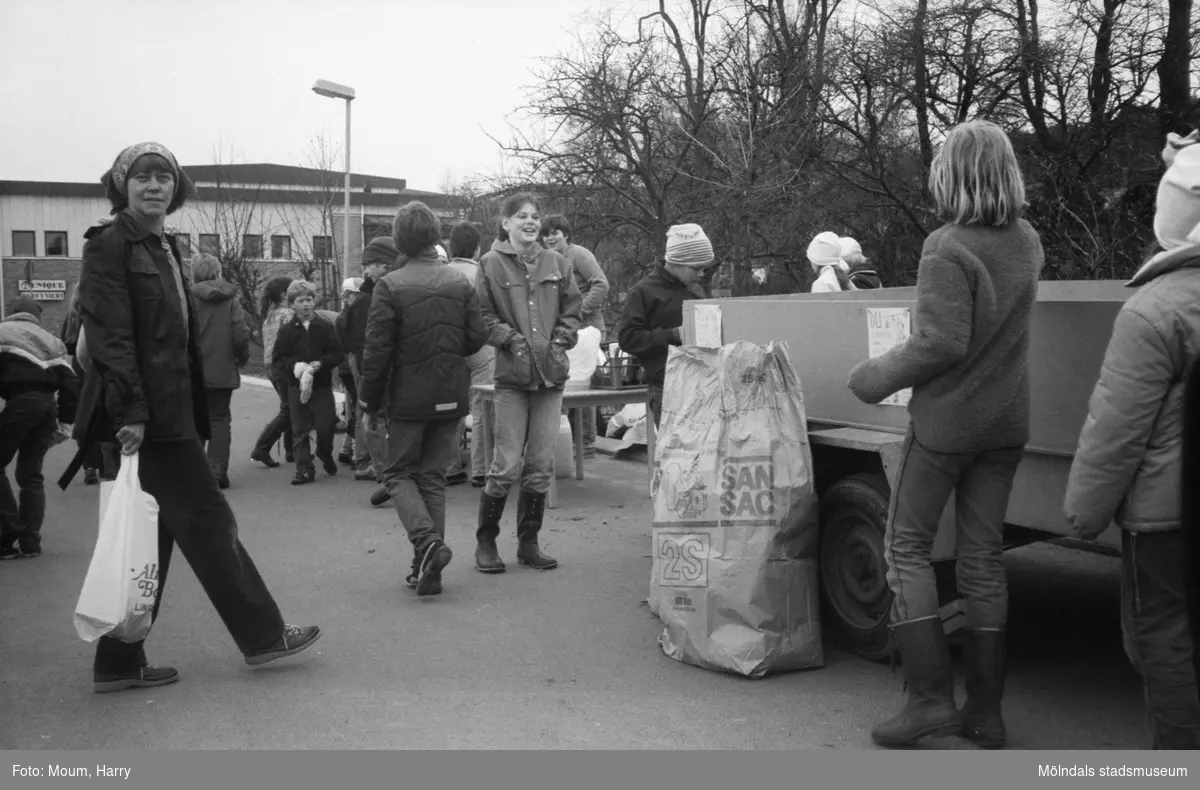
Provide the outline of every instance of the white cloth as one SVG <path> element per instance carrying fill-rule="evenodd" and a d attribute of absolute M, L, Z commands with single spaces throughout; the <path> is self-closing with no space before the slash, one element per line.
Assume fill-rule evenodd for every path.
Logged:
<path fill-rule="evenodd" d="M 839 292 L 843 290 L 837 276 L 834 266 L 826 266 L 821 269 L 821 273 L 814 282 L 811 289 L 811 293 L 824 293 Z"/>
<path fill-rule="evenodd" d="M 301 403 L 307 403 L 311 397 L 314 375 L 311 364 L 301 362 L 296 362 L 294 368 L 294 374 L 300 383 L 301 393 Z"/>

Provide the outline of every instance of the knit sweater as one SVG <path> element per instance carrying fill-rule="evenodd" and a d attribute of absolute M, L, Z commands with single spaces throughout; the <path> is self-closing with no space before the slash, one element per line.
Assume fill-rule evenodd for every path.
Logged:
<path fill-rule="evenodd" d="M 849 387 L 863 402 L 874 404 L 905 388 L 913 388 L 909 408 L 913 436 L 923 445 L 936 452 L 955 453 L 1023 446 L 1029 439 L 1030 390 L 1027 359 L 1031 316 L 1044 257 L 1038 235 L 1024 219 L 1003 227 L 945 225 L 926 238 L 919 268 L 912 332 L 908 342 L 878 357 L 860 363 L 851 371 Z"/>

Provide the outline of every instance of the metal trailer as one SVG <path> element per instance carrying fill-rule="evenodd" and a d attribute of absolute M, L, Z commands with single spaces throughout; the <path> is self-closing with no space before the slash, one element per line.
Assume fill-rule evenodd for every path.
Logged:
<path fill-rule="evenodd" d="M 909 419 L 906 406 L 862 404 L 846 387 L 852 367 L 870 355 L 868 322 L 874 308 L 914 308 L 916 288 L 891 288 L 850 292 L 713 299 L 684 302 L 683 343 L 695 343 L 697 307 L 711 330 L 713 310 L 702 305 L 718 305 L 721 343 L 785 341 L 802 387 L 821 513 L 820 572 L 826 630 L 833 643 L 867 658 L 882 659 L 890 655 L 887 624 L 892 595 L 885 581 L 883 542 L 891 488 Z M 1033 315 L 1029 355 L 1032 396 L 1031 437 L 1017 473 L 1006 517 L 1005 549 L 1051 539 L 1071 540 L 1062 505 L 1068 473 L 1117 313 L 1132 291 L 1117 281 L 1042 281 Z M 954 585 L 955 530 L 953 496 L 942 517 L 934 550 L 945 628 L 951 633 L 963 623 L 963 607 Z M 1097 541 L 1102 550 L 1119 553 L 1119 532 L 1112 526 Z"/>

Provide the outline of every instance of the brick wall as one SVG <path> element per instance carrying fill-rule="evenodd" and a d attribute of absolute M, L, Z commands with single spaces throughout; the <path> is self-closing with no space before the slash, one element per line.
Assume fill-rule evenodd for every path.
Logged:
<path fill-rule="evenodd" d="M 3 258 L 2 263 L 2 273 L 4 288 L 4 303 L 0 307 L 4 317 L 8 316 L 8 305 L 20 295 L 19 283 L 25 279 L 44 280 L 66 280 L 67 289 L 61 301 L 41 301 L 42 313 L 42 325 L 49 331 L 57 335 L 65 317 L 69 300 L 79 279 L 81 259 L 77 258 L 30 259 L 18 258 Z"/>

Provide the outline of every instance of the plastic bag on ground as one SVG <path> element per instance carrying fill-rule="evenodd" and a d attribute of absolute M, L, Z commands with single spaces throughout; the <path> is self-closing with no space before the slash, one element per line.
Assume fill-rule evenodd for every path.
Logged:
<path fill-rule="evenodd" d="M 658 641 L 666 654 L 684 663 L 750 677 L 823 666 L 818 584 L 818 510 L 802 392 L 784 343 L 757 344 L 741 341 L 720 348 L 676 347 L 669 352 L 652 490 L 654 512 L 652 577 L 648 604 L 665 625 Z"/>
<path fill-rule="evenodd" d="M 100 522 L 96 545 L 75 610 L 74 625 L 79 636 L 89 643 L 105 635 L 129 643 L 141 641 L 149 633 L 159 580 L 158 563 L 158 506 L 156 500 L 140 488 L 138 473 L 138 455 L 123 457 L 116 481 L 102 483 L 100 495 Z"/>

